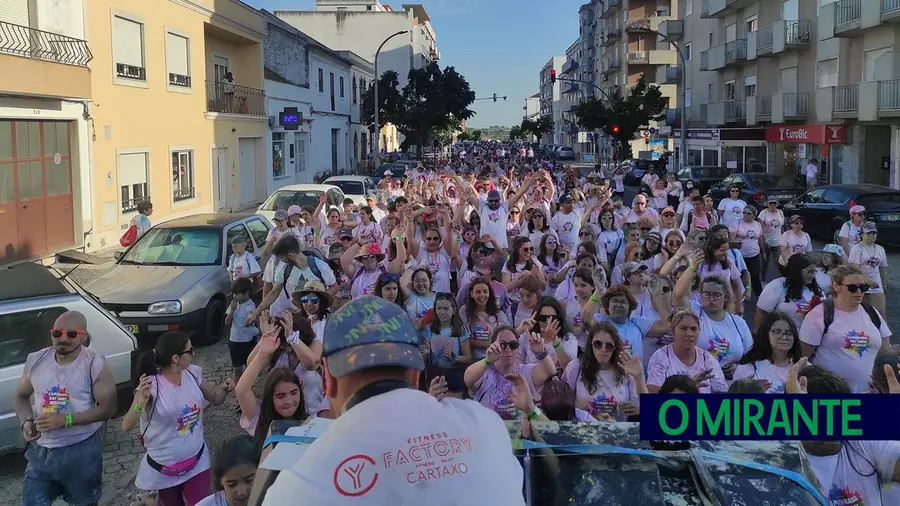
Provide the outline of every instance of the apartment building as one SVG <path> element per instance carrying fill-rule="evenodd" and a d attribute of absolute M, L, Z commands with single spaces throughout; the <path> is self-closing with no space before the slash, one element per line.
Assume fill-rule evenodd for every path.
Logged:
<path fill-rule="evenodd" d="M 553 122 L 553 129 L 539 141 L 545 144 L 560 144 L 562 141 L 562 125 L 561 81 L 551 82 L 551 70 L 555 70 L 559 77 L 566 60 L 566 56 L 554 56 L 543 66 L 539 74 L 540 92 L 540 117 L 550 116 Z"/>
<path fill-rule="evenodd" d="M 251 207 L 266 196 L 265 146 L 266 104 L 263 88 L 263 45 L 265 26 L 262 14 L 237 0 L 175 0 L 156 2 L 134 2 L 122 0 L 92 0 L 87 4 L 88 38 L 95 56 L 91 64 L 94 104 L 89 108 L 92 116 L 93 220 L 88 249 L 95 249 L 114 244 L 126 228 L 140 200 L 149 199 L 154 207 L 153 222 L 201 212 L 238 210 Z"/>
<path fill-rule="evenodd" d="M 96 49 L 86 41 L 83 0 L 36 2 L 27 0 L 6 0 L 0 3 L 0 106 L 0 249 L 0 264 L 33 259 L 84 245 L 85 234 L 92 229 L 90 161 L 91 118 L 88 104 L 92 97 L 90 62 Z"/>
<path fill-rule="evenodd" d="M 581 148 L 578 145 L 578 133 L 580 129 L 577 123 L 576 111 L 578 107 L 585 99 L 581 86 L 577 83 L 563 81 L 561 85 L 561 111 L 562 121 L 560 126 L 561 144 L 571 146 L 577 150 Z M 565 79 L 580 80 L 579 64 L 581 48 L 580 38 L 574 41 L 566 51 L 566 60 L 558 76 Z"/>

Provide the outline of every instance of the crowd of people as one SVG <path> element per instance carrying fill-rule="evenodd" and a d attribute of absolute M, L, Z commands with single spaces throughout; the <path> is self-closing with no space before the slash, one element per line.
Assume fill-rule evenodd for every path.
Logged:
<path fill-rule="evenodd" d="M 467 423 L 493 424 L 492 420 L 610 422 L 639 422 L 641 393 L 785 393 L 792 366 L 812 393 L 898 393 L 899 355 L 886 320 L 885 251 L 862 205 L 850 208 L 838 243 L 816 252 L 800 216 L 786 216 L 770 198 L 762 210 L 740 199 L 739 187 L 717 203 L 692 183 L 650 172 L 642 183 L 648 190 L 625 204 L 625 166 L 585 173 L 534 159 L 527 151 L 514 148 L 466 153 L 432 167 L 419 164 L 398 181 L 388 170 L 362 208 L 347 200 L 342 207 L 291 207 L 276 211 L 262 262 L 248 261 L 241 237 L 234 241 L 231 268 L 234 298 L 228 311 L 233 377 L 212 386 L 192 360 L 194 348 L 187 334 L 165 333 L 140 363 L 141 377 L 122 427 L 137 428 L 146 451 L 134 482 L 140 490 L 156 491 L 158 505 L 245 505 L 261 448 L 273 420 L 304 420 L 315 416 L 378 425 L 374 418 L 340 416 L 359 402 L 349 389 L 357 372 L 403 366 L 385 381 L 418 386 L 414 422 L 440 435 L 440 425 L 425 419 L 427 412 L 451 425 L 466 421 L 435 404 L 471 411 L 470 399 L 485 409 L 471 413 Z M 53 332 L 54 347 L 28 358 L 16 408 L 31 452 L 85 446 L 59 457 L 31 460 L 25 481 L 26 504 L 46 504 L 38 499 L 61 493 L 74 505 L 99 500 L 99 488 L 75 488 L 59 481 L 60 465 L 99 442 L 91 439 L 105 412 L 88 405 L 108 371 L 103 360 L 84 348 L 68 369 L 65 360 L 88 334 L 83 322 L 61 321 Z M 900 504 L 900 442 L 802 442 L 823 492 L 835 506 L 855 496 L 860 504 Z M 233 392 L 237 399 L 242 435 L 212 455 L 204 440 L 202 413 L 206 404 L 219 405 Z M 47 422 L 40 399 L 28 405 L 28 396 L 61 371 L 84 379 L 67 384 L 73 407 L 87 410 Z M 298 471 L 272 488 L 284 499 L 319 482 Z M 336 473 L 332 490 L 315 492 L 324 504 L 342 504 Z M 262 299 L 252 297 L 255 277 L 263 281 Z M 519 499 L 496 496 L 495 504 L 523 504 Z M 362 342 L 374 351 L 347 354 Z M 469 491 L 451 487 L 447 493 L 468 497 Z M 378 343 L 399 347 L 385 353 Z"/>

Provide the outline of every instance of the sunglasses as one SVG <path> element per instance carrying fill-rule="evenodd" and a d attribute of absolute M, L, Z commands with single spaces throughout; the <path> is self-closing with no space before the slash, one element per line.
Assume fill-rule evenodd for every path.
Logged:
<path fill-rule="evenodd" d="M 525 252 L 533 252 L 534 250 L 534 248 L 532 247 L 524 247 L 520 249 L 522 250 L 520 251 Z"/>
<path fill-rule="evenodd" d="M 514 351 L 519 348 L 519 341 L 498 341 L 500 346 L 501 350 L 507 350 Z"/>
<path fill-rule="evenodd" d="M 393 281 L 399 281 L 399 276 L 395 274 L 385 273 L 387 274 L 382 274 L 379 278 L 379 280 L 383 283 L 385 283 Z"/>
<path fill-rule="evenodd" d="M 579 232 L 578 236 L 581 237 L 593 236 L 593 233 L 589 231 Z"/>
<path fill-rule="evenodd" d="M 662 288 L 662 292 L 664 293 L 668 293 L 672 291 L 672 288 L 669 286 L 663 286 Z"/>
<path fill-rule="evenodd" d="M 510 214 L 513 215 L 518 215 L 521 213 L 518 211 L 510 211 Z"/>
<path fill-rule="evenodd" d="M 677 248 L 682 246 L 683 244 L 683 242 L 679 241 L 670 241 L 672 242 L 668 242 L 667 245 L 668 246 L 672 248 Z"/>
<path fill-rule="evenodd" d="M 490 254 L 490 250 L 486 248 L 482 247 L 478 247 L 480 248 L 473 248 L 473 253 L 476 253 L 482 255 L 486 255 Z"/>
<path fill-rule="evenodd" d="M 652 231 L 652 227 L 641 227 L 640 229 L 641 231 L 645 231 L 647 232 Z"/>
<path fill-rule="evenodd" d="M 859 284 L 848 284 L 842 285 L 847 288 L 850 293 L 855 293 L 858 291 L 865 293 L 871 288 L 869 284 L 865 283 Z"/>
<path fill-rule="evenodd" d="M 441 237 L 437 237 L 432 236 L 424 238 L 427 241 L 432 241 L 430 242 L 439 241 Z"/>
<path fill-rule="evenodd" d="M 738 189 L 731 189 L 730 192 L 733 193 L 738 193 L 741 191 Z"/>
<path fill-rule="evenodd" d="M 309 295 L 301 297 L 300 301 L 304 304 L 308 303 L 317 304 L 319 303 L 320 299 L 318 296 L 314 295 Z"/>
<path fill-rule="evenodd" d="M 803 224 L 803 220 L 791 220 L 791 225 L 797 224 L 801 225 Z"/>
<path fill-rule="evenodd" d="M 59 338 L 64 335 L 70 339 L 74 339 L 81 335 L 87 335 L 87 330 L 63 329 L 53 329 L 49 332 L 53 338 Z"/>
<path fill-rule="evenodd" d="M 353 239 L 352 236 L 342 236 L 341 239 L 341 241 L 351 241 Z"/>
<path fill-rule="evenodd" d="M 616 349 L 616 345 L 614 343 L 597 341 L 592 341 L 592 347 L 597 350 L 601 350 L 606 349 L 604 350 L 612 351 Z"/>
<path fill-rule="evenodd" d="M 676 215 L 676 214 L 671 212 L 670 212 L 663 213 L 663 216 L 666 217 L 675 217 Z"/>
<path fill-rule="evenodd" d="M 179 353 L 178 355 L 183 355 L 188 354 L 192 356 L 194 355 L 194 349 L 193 347 L 189 348 L 189 349 Z"/>
<path fill-rule="evenodd" d="M 544 323 L 548 322 L 551 318 L 557 318 L 557 316 L 553 315 L 538 315 L 535 317 L 535 321 L 539 323 Z"/>

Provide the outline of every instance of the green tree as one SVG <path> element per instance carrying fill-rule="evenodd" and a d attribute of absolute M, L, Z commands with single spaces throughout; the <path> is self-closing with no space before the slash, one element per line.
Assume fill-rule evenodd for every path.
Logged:
<path fill-rule="evenodd" d="M 630 88 L 627 96 L 623 97 L 616 92 L 607 100 L 592 98 L 580 105 L 576 111 L 579 125 L 589 130 L 598 129 L 613 139 L 614 150 L 620 160 L 630 158 L 631 151 L 630 144 L 640 129 L 649 126 L 650 122 L 664 119 L 668 101 L 661 93 L 658 86 L 648 84 L 642 75 L 638 82 Z M 618 132 L 614 132 L 614 127 L 618 127 Z"/>
<path fill-rule="evenodd" d="M 514 141 L 518 139 L 523 139 L 525 136 L 522 130 L 520 125 L 514 125 L 509 131 L 509 140 Z"/>
<path fill-rule="evenodd" d="M 383 127 L 388 123 L 394 123 L 390 119 L 393 115 L 401 106 L 402 100 L 402 96 L 398 90 L 399 85 L 398 74 L 392 70 L 388 70 L 382 74 L 378 82 L 379 90 L 379 101 L 381 105 L 379 112 L 379 127 Z M 365 124 L 369 125 L 369 129 L 372 133 L 376 130 L 374 126 L 374 82 L 364 92 L 361 99 L 361 121 Z"/>
<path fill-rule="evenodd" d="M 465 131 L 460 133 L 457 137 L 457 141 L 466 141 L 471 140 L 471 136 L 469 132 Z"/>
<path fill-rule="evenodd" d="M 473 130 L 470 135 L 471 135 L 470 140 L 477 142 L 481 140 L 482 136 L 482 131 L 480 130 Z"/>
<path fill-rule="evenodd" d="M 523 135 L 532 134 L 539 140 L 543 135 L 552 131 L 553 126 L 553 122 L 550 116 L 543 116 L 534 121 L 524 119 L 519 127 Z"/>

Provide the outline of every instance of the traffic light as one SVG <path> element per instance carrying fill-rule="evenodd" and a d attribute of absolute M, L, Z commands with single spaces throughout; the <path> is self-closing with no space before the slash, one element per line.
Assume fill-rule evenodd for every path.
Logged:
<path fill-rule="evenodd" d="M 497 95 L 495 92 L 493 95 L 493 102 L 496 103 L 497 101 Z"/>
<path fill-rule="evenodd" d="M 645 139 L 645 145 L 649 145 L 649 138 L 645 138 L 644 141 Z"/>
<path fill-rule="evenodd" d="M 618 134 L 619 132 L 619 127 L 616 125 L 615 124 L 612 128 L 613 135 L 614 134 Z"/>
<path fill-rule="evenodd" d="M 555 84 L 557 80 L 557 77 L 556 70 L 551 68 L 550 75 L 551 84 Z"/>

